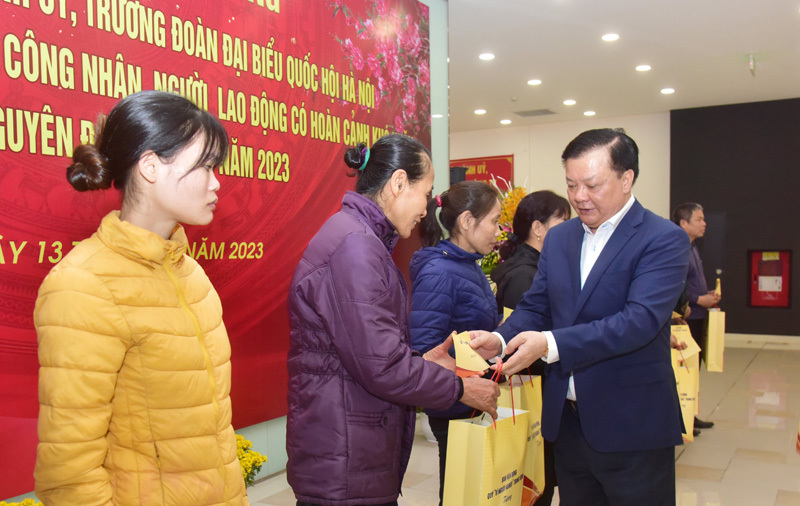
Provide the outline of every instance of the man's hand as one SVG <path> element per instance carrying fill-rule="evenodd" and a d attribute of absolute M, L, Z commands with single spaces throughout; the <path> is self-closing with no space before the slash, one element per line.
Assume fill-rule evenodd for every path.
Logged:
<path fill-rule="evenodd" d="M 679 343 L 674 333 L 671 333 L 670 338 L 670 347 L 679 350 L 683 350 L 687 348 L 688 348 L 688 344 L 682 341 Z"/>
<path fill-rule="evenodd" d="M 721 296 L 712 291 L 707 294 L 698 297 L 698 305 L 703 306 L 701 307 L 709 308 L 713 307 L 721 300 Z"/>
<path fill-rule="evenodd" d="M 499 355 L 502 349 L 502 345 L 499 337 L 491 332 L 485 331 L 469 331 L 470 343 L 470 347 L 478 353 L 483 359 L 487 360 Z"/>
<path fill-rule="evenodd" d="M 422 355 L 424 359 L 435 363 L 451 371 L 456 372 L 456 362 L 454 358 L 449 355 L 448 351 L 453 345 L 453 337 L 455 333 L 454 331 L 444 342 Z"/>
<path fill-rule="evenodd" d="M 489 413 L 493 419 L 497 419 L 497 399 L 500 393 L 499 385 L 493 381 L 481 378 L 478 375 L 474 376 L 463 378 L 464 394 L 459 400 L 463 403 L 478 410 Z"/>
<path fill-rule="evenodd" d="M 505 352 L 508 355 L 514 353 L 503 365 L 502 374 L 510 376 L 528 367 L 537 360 L 543 357 L 547 349 L 547 339 L 543 332 L 527 331 L 518 334 L 507 344 Z"/>

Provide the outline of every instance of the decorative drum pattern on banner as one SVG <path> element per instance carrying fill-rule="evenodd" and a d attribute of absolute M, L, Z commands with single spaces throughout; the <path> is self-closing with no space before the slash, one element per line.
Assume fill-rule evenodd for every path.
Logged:
<path fill-rule="evenodd" d="M 36 434 L 38 361 L 32 315 L 37 290 L 46 273 L 78 242 L 92 234 L 107 211 L 120 208 L 120 194 L 115 191 L 77 193 L 64 177 L 74 146 L 94 140 L 94 123 L 121 99 L 138 90 L 155 89 L 180 93 L 219 118 L 230 135 L 229 159 L 219 168 L 220 200 L 213 223 L 206 227 L 187 227 L 191 255 L 200 262 L 219 293 L 232 346 L 234 426 L 246 426 L 286 414 L 286 356 L 288 345 L 287 290 L 295 267 L 311 235 L 339 208 L 343 193 L 354 186 L 342 160 L 345 146 L 372 142 L 388 132 L 401 131 L 430 146 L 430 86 L 428 8 L 414 0 L 334 0 L 314 2 L 295 0 L 229 0 L 222 2 L 146 2 L 123 0 L 6 0 L 0 4 L 3 19 L 0 82 L 0 388 L 0 444 L 5 450 L 0 466 L 0 498 L 31 491 Z"/>

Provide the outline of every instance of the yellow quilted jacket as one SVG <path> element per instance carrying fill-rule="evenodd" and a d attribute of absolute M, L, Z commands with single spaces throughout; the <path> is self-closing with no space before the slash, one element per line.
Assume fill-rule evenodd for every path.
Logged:
<path fill-rule="evenodd" d="M 231 419 L 230 384 L 230 345 L 222 319 L 220 299 L 201 267 L 186 254 L 187 238 L 179 225 L 169 240 L 119 219 L 117 210 L 106 216 L 95 234 L 75 247 L 46 277 L 39 291 L 34 313 L 39 345 L 39 441 L 35 471 L 36 495 L 47 505 L 248 505 Z"/>

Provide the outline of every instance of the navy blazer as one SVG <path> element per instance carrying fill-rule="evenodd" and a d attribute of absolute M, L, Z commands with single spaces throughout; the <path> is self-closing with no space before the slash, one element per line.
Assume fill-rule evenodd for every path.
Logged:
<path fill-rule="evenodd" d="M 686 280 L 690 243 L 687 235 L 681 228 L 645 209 L 636 201 L 618 225 L 593 267 L 582 290 L 580 284 L 580 259 L 584 230 L 578 217 L 552 228 L 547 234 L 534 283 L 514 312 L 498 331 L 507 341 L 520 332 L 528 330 L 552 330 L 561 359 L 547 366 L 543 400 L 542 426 L 544 438 L 556 441 L 570 377 L 573 373 L 581 425 L 588 444 L 596 451 L 607 452 L 649 450 L 682 444 L 682 421 L 674 374 L 671 365 L 669 319 Z"/>

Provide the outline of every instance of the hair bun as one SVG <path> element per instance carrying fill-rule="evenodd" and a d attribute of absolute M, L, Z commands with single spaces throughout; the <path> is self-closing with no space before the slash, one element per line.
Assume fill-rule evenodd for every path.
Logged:
<path fill-rule="evenodd" d="M 112 183 L 112 175 L 108 168 L 107 160 L 98 150 L 94 145 L 88 144 L 84 144 L 77 147 L 73 154 L 73 164 L 67 168 L 67 179 L 72 186 L 78 191 L 88 191 L 106 189 L 110 187 Z"/>
<path fill-rule="evenodd" d="M 344 160 L 347 165 L 351 168 L 357 170 L 360 168 L 364 161 L 362 153 L 367 146 L 363 143 L 359 143 L 356 147 L 349 148 L 346 152 L 344 156 Z"/>

